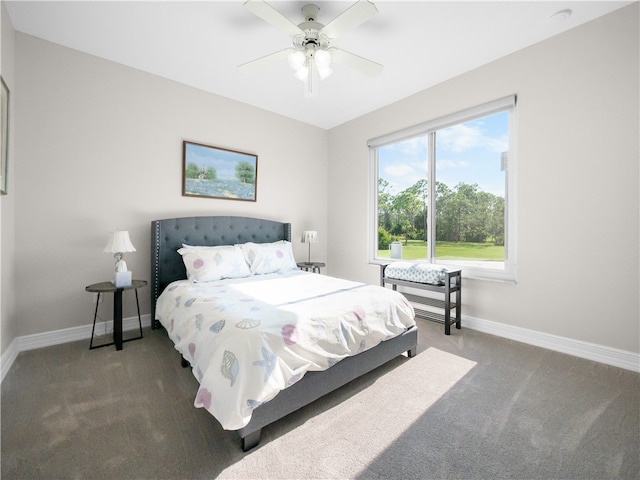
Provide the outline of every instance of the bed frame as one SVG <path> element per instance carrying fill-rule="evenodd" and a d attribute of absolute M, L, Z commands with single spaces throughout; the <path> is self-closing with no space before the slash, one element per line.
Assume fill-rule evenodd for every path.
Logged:
<path fill-rule="evenodd" d="M 231 216 L 208 216 L 155 220 L 151 224 L 151 301 L 152 329 L 161 328 L 160 324 L 155 318 L 156 301 L 166 286 L 173 281 L 186 278 L 186 272 L 181 256 L 176 252 L 184 244 L 214 246 L 247 243 L 245 242 L 266 243 L 282 240 L 291 241 L 291 224 L 254 218 Z M 308 372 L 301 380 L 281 392 L 272 400 L 256 408 L 248 425 L 237 431 L 241 438 L 242 449 L 246 451 L 258 445 L 262 428 L 278 420 L 406 352 L 412 358 L 417 352 L 417 327 L 413 327 L 401 335 L 383 342 L 373 348 L 352 357 L 346 358 L 327 370 L 318 372 Z"/>

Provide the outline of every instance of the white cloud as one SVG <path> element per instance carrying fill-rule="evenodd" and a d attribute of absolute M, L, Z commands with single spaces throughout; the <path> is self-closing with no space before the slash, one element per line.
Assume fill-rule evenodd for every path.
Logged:
<path fill-rule="evenodd" d="M 382 172 L 381 177 L 390 183 L 390 193 L 395 195 L 407 189 L 426 176 L 426 169 L 423 161 L 421 165 L 411 164 L 407 163 L 403 164 L 397 164 L 387 165 Z"/>
<path fill-rule="evenodd" d="M 468 167 L 470 165 L 468 161 L 464 160 L 460 160 L 444 159 L 438 158 L 436 164 L 436 168 L 438 171 L 445 170 L 455 169 Z"/>
<path fill-rule="evenodd" d="M 508 139 L 506 136 L 492 137 L 485 135 L 482 128 L 483 122 L 476 122 L 456 125 L 437 132 L 436 136 L 439 150 L 450 151 L 454 153 L 461 153 L 476 148 L 484 148 L 496 152 L 506 151 L 508 148 Z"/>
<path fill-rule="evenodd" d="M 400 142 L 391 144 L 382 148 L 393 150 L 403 155 L 414 156 L 425 156 L 427 149 L 427 135 L 421 135 L 421 136 L 410 139 Z"/>
<path fill-rule="evenodd" d="M 414 169 L 410 165 L 406 164 L 393 164 L 388 166 L 384 168 L 384 178 L 405 177 L 411 175 L 415 175 Z"/>

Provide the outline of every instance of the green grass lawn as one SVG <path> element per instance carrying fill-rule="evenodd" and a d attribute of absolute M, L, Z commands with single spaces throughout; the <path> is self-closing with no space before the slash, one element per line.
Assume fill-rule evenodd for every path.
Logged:
<path fill-rule="evenodd" d="M 490 242 L 482 243 L 460 242 L 437 242 L 436 247 L 436 257 L 440 259 L 451 259 L 495 261 L 504 261 L 504 246 L 496 246 Z M 417 240 L 409 240 L 407 244 L 402 242 L 402 258 L 405 260 L 411 260 L 426 259 L 427 253 L 426 242 Z M 390 258 L 390 250 L 386 249 L 377 251 L 380 258 Z"/>

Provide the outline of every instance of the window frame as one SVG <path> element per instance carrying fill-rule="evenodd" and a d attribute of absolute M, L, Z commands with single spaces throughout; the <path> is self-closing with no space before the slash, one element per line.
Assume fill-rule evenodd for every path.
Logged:
<path fill-rule="evenodd" d="M 417 262 L 428 263 L 453 268 L 461 268 L 464 277 L 489 280 L 517 282 L 517 210 L 516 111 L 517 95 L 512 95 L 502 98 L 381 136 L 371 139 L 367 143 L 369 151 L 369 172 L 368 259 L 370 264 L 384 264 L 396 261 L 395 259 L 377 257 L 378 225 L 378 175 L 379 171 L 378 148 L 424 135 L 428 135 L 428 146 L 429 154 L 427 171 L 428 179 L 436 179 L 435 172 L 436 166 L 434 136 L 429 134 L 449 127 L 504 111 L 509 111 L 509 147 L 507 155 L 505 206 L 506 227 L 505 232 L 505 252 L 504 269 L 484 268 L 479 266 L 465 265 L 464 261 L 443 261 L 434 262 L 435 243 L 434 212 L 435 190 L 429 180 L 429 205 L 427 221 L 429 226 L 428 258 Z"/>

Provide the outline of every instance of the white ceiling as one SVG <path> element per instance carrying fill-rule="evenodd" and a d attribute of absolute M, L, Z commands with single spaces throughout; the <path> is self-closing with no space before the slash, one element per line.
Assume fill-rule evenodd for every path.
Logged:
<path fill-rule="evenodd" d="M 286 61 L 267 66 L 253 73 L 239 73 L 237 65 L 291 46 L 290 37 L 241 8 L 243 1 L 64 1 L 5 1 L 13 26 L 18 31 L 242 102 L 326 129 L 333 127 L 615 10 L 634 2 L 626 1 L 439 1 L 374 1 L 380 13 L 373 19 L 336 39 L 332 45 L 383 64 L 385 68 L 381 76 L 369 78 L 345 65 L 333 65 L 334 73 L 321 83 L 319 97 L 304 99 L 302 82 L 296 79 Z M 313 2 L 320 7 L 319 23 L 326 24 L 356 1 L 304 1 L 270 1 L 271 5 L 295 23 L 303 22 L 301 7 Z M 563 22 L 549 21 L 550 16 L 563 9 L 572 9 L 572 15 Z"/>

